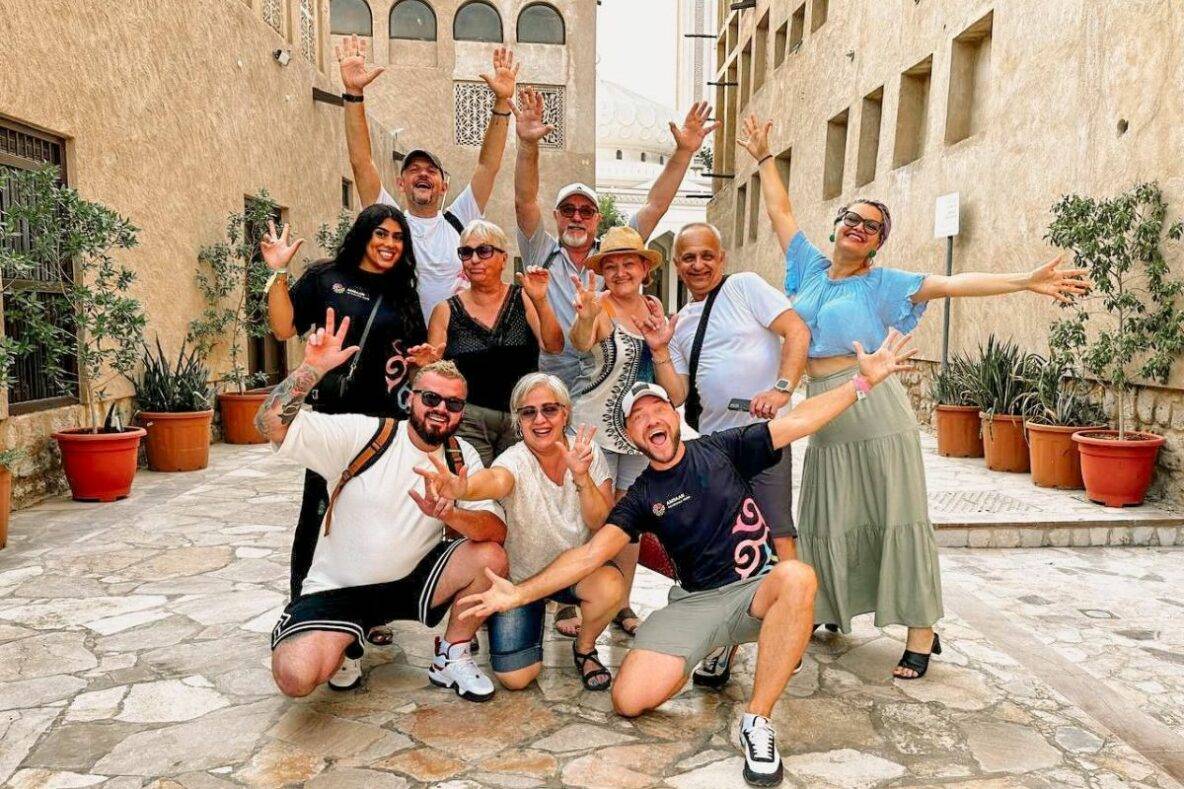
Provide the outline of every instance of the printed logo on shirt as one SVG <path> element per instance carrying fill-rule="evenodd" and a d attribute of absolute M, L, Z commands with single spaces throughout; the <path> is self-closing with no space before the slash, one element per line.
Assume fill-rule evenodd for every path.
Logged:
<path fill-rule="evenodd" d="M 331 289 L 334 293 L 339 295 L 345 292 L 346 288 L 342 283 L 332 283 Z"/>
<path fill-rule="evenodd" d="M 408 363 L 402 340 L 396 340 L 391 343 L 392 354 L 388 358 L 385 367 L 385 377 L 388 396 L 401 385 L 407 383 Z M 409 385 L 405 385 L 396 394 L 399 406 L 405 410 L 408 406 L 410 394 Z"/>
<path fill-rule="evenodd" d="M 761 572 L 771 563 L 775 561 L 770 542 L 770 532 L 759 508 L 754 500 L 750 497 L 743 501 L 732 531 L 732 535 L 751 535 L 746 539 L 742 539 L 735 544 L 734 559 L 735 572 L 740 579 L 747 579 Z"/>
<path fill-rule="evenodd" d="M 665 514 L 666 510 L 665 504 L 661 502 L 653 503 L 652 510 L 653 514 L 657 517 L 661 517 Z"/>
<path fill-rule="evenodd" d="M 691 500 L 691 496 L 684 493 L 680 493 L 665 502 L 665 508 L 668 510 L 673 509 Z"/>
<path fill-rule="evenodd" d="M 356 298 L 369 302 L 371 299 L 370 295 L 364 291 L 359 290 L 352 288 L 345 288 L 345 293 Z"/>

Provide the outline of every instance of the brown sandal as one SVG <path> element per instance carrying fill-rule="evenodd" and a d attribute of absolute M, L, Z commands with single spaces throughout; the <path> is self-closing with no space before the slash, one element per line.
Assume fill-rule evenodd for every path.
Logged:
<path fill-rule="evenodd" d="M 573 605 L 565 605 L 558 610 L 555 616 L 554 622 L 555 630 L 561 635 L 568 638 L 574 638 L 578 636 L 581 623 L 579 608 Z M 559 624 L 566 620 L 575 620 L 574 629 L 572 632 L 566 632 Z"/>

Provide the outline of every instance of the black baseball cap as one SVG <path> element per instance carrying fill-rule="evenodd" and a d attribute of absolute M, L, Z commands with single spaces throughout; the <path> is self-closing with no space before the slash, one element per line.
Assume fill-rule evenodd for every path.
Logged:
<path fill-rule="evenodd" d="M 447 173 L 440 159 L 433 153 L 424 149 L 414 149 L 407 153 L 402 161 L 400 172 L 404 172 L 415 158 L 426 159 L 432 163 L 442 174 Z"/>

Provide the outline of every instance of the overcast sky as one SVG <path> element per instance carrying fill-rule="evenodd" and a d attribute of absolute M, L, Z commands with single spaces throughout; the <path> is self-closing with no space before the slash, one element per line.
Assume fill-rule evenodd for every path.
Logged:
<path fill-rule="evenodd" d="M 616 83 L 670 107 L 675 105 L 676 42 L 676 0 L 602 0 L 598 13 L 598 61 L 600 77 Z"/>

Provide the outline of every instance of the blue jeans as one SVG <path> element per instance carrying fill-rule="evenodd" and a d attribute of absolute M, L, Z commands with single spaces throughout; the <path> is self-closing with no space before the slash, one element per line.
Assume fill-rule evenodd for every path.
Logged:
<path fill-rule="evenodd" d="M 506 673 L 522 669 L 540 662 L 543 656 L 543 630 L 545 617 L 546 599 L 542 599 L 508 611 L 494 614 L 487 620 L 491 665 L 496 673 Z M 550 599 L 564 605 L 580 605 L 573 586 L 550 595 Z"/>
<path fill-rule="evenodd" d="M 557 376 L 569 388 L 569 393 L 573 395 L 577 392 L 587 389 L 590 385 L 593 365 L 590 356 L 577 357 L 566 353 L 556 354 L 544 353 L 540 353 L 539 366 L 540 371 Z"/>

